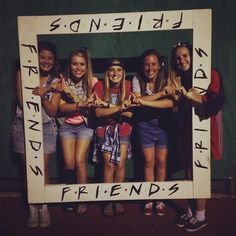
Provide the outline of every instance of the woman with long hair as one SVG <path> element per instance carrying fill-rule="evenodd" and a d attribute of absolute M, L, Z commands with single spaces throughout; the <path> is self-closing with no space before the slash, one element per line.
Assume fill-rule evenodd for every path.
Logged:
<path fill-rule="evenodd" d="M 168 140 L 167 127 L 168 125 L 166 113 L 167 109 L 173 107 L 173 101 L 167 96 L 166 91 L 168 89 L 164 69 L 164 65 L 160 55 L 155 49 L 150 49 L 143 52 L 141 56 L 141 64 L 140 66 L 141 70 L 138 76 L 134 77 L 132 81 L 132 90 L 136 101 L 140 106 L 137 112 L 136 125 L 138 137 L 140 142 L 144 158 L 144 179 L 146 182 L 161 181 L 166 181 L 166 169 L 168 150 Z M 164 204 L 161 200 L 155 202 L 155 207 L 152 201 L 147 201 L 143 209 L 143 213 L 146 215 L 151 215 L 154 209 L 157 215 L 164 216 Z"/>
<path fill-rule="evenodd" d="M 59 106 L 60 113 L 63 117 L 61 126 L 59 130 L 59 134 L 61 142 L 65 166 L 65 183 L 70 184 L 77 183 L 82 184 L 87 183 L 87 165 L 86 161 L 91 141 L 92 140 L 94 131 L 90 124 L 91 114 L 92 109 L 91 107 L 94 101 L 92 93 L 92 87 L 98 81 L 93 75 L 90 54 L 87 48 L 83 47 L 72 52 L 69 58 L 68 73 L 66 78 L 62 78 L 63 91 Z M 79 203 L 77 209 L 77 214 L 79 215 L 87 212 L 87 203 Z M 74 210 L 71 204 L 65 206 L 67 210 Z"/>
<path fill-rule="evenodd" d="M 131 83 L 125 79 L 125 70 L 123 62 L 119 58 L 115 58 L 109 61 L 105 75 L 104 81 L 99 81 L 94 87 L 94 91 L 99 99 L 104 100 L 103 106 L 96 108 L 96 115 L 98 119 L 96 131 L 97 146 L 98 152 L 101 152 L 103 158 L 104 168 L 104 176 L 103 174 L 104 183 L 111 183 L 115 182 L 119 183 L 125 181 L 125 165 L 130 144 L 130 137 L 132 129 L 128 119 L 133 115 L 128 110 L 131 103 L 129 99 L 131 90 Z M 108 202 L 103 209 L 104 216 L 113 216 L 114 213 L 119 214 L 124 213 L 124 206 L 119 202 L 111 203 L 113 202 Z"/>
<path fill-rule="evenodd" d="M 195 111 L 201 120 L 211 118 L 211 150 L 212 158 L 217 159 L 222 159 L 222 146 L 220 141 L 222 133 L 222 114 L 220 110 L 222 109 L 224 101 L 224 90 L 221 75 L 217 70 L 213 69 L 211 71 L 211 82 L 205 94 L 200 94 L 196 89 L 192 88 L 192 45 L 185 42 L 181 42 L 176 44 L 175 44 L 172 50 L 170 70 L 170 80 L 174 87 L 174 93 L 178 95 L 179 99 L 177 107 L 177 128 L 181 133 L 181 138 L 177 137 L 178 142 L 177 145 L 177 151 L 176 155 L 178 155 L 183 167 L 185 171 L 185 175 L 187 179 L 192 179 L 192 107 L 195 107 Z M 197 231 L 207 225 L 205 214 L 206 206 L 206 199 L 190 199 L 188 202 L 188 207 L 187 211 L 177 217 L 176 225 L 179 227 L 183 227 L 186 231 L 192 232 Z"/>

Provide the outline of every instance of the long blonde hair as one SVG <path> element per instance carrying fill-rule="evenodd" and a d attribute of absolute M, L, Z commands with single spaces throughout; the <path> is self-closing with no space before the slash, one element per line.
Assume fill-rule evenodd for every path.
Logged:
<path fill-rule="evenodd" d="M 115 58 L 109 61 L 107 69 L 105 72 L 105 76 L 104 81 L 105 81 L 104 92 L 104 100 L 108 102 L 110 102 L 110 82 L 108 74 L 108 71 L 109 69 L 113 64 L 115 61 L 115 65 L 122 67 L 123 71 L 123 74 L 121 83 L 119 87 L 121 88 L 121 93 L 118 98 L 118 103 L 120 104 L 125 100 L 126 94 L 126 90 L 125 81 L 126 75 L 124 66 L 123 62 L 119 59 L 117 58 Z"/>
<path fill-rule="evenodd" d="M 89 50 L 85 47 L 80 47 L 80 48 L 75 50 L 70 54 L 69 58 L 68 75 L 69 78 L 72 78 L 72 74 L 71 72 L 70 65 L 71 61 L 74 56 L 78 56 L 82 58 L 86 61 L 86 65 L 87 69 L 84 78 L 82 78 L 82 82 L 83 90 L 86 91 L 87 95 L 87 97 L 90 97 L 92 93 L 92 84 L 93 72 L 91 58 Z"/>

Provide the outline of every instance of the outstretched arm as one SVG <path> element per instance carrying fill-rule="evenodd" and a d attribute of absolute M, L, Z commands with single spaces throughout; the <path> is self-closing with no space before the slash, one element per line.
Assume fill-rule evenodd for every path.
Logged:
<path fill-rule="evenodd" d="M 132 115 L 133 114 L 129 111 L 128 110 L 131 104 L 131 100 L 129 99 L 125 99 L 127 100 L 123 101 L 121 105 L 116 106 L 112 104 L 106 103 L 108 104 L 107 107 L 100 107 L 96 108 L 95 112 L 97 117 L 109 116 L 114 114 L 116 113 L 120 113 L 120 115 L 128 117 L 131 117 Z"/>
<path fill-rule="evenodd" d="M 139 104 L 143 106 L 147 106 L 150 107 L 163 109 L 168 108 L 173 108 L 174 106 L 174 104 L 172 100 L 170 99 L 163 99 L 152 101 L 148 101 L 144 100 L 141 98 L 139 98 L 138 101 Z"/>
<path fill-rule="evenodd" d="M 97 117 L 100 117 L 109 116 L 122 111 L 122 107 L 120 106 L 113 106 L 115 107 L 101 108 L 96 108 L 95 113 Z"/>
<path fill-rule="evenodd" d="M 190 91 L 186 91 L 186 89 L 182 86 L 180 86 L 176 88 L 176 92 L 179 94 L 181 94 L 185 97 L 193 102 L 193 106 L 194 105 L 202 104 L 203 102 L 202 97 L 199 92 L 196 89 L 192 88 L 188 90 Z"/>

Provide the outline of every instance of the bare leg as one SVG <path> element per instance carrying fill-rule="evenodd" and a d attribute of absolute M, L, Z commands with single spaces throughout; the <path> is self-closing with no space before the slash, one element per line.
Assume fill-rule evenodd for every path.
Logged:
<path fill-rule="evenodd" d="M 76 140 L 75 153 L 75 159 L 76 173 L 77 183 L 83 184 L 81 183 L 87 183 L 87 164 L 86 162 L 89 148 L 91 141 L 89 140 Z"/>
<path fill-rule="evenodd" d="M 194 200 L 196 201 L 196 210 L 195 217 L 200 221 L 204 221 L 206 217 L 205 218 L 206 205 L 206 201 L 208 200 L 204 199 L 198 199 Z"/>
<path fill-rule="evenodd" d="M 158 181 L 165 181 L 166 179 L 166 170 L 167 154 L 168 150 L 165 148 L 156 148 L 155 151 L 155 167 L 156 171 L 155 180 Z"/>
<path fill-rule="evenodd" d="M 152 148 L 143 148 L 144 160 L 144 179 L 147 183 L 148 182 L 154 181 L 155 177 L 154 172 L 155 158 L 154 160 L 155 151 L 154 147 L 150 147 Z"/>
<path fill-rule="evenodd" d="M 69 139 L 61 139 L 62 151 L 63 152 L 64 164 L 65 171 L 64 176 L 64 182 L 67 184 L 71 184 L 75 183 L 74 173 L 75 163 L 74 153 L 75 147 L 75 139 L 71 138 Z M 65 211 L 65 212 L 69 212 L 73 211 L 73 204 L 71 203 L 65 203 L 64 205 L 63 203 L 63 207 Z"/>
<path fill-rule="evenodd" d="M 128 145 L 124 144 L 120 145 L 120 163 L 115 167 L 115 171 L 114 182 L 120 183 L 125 181 L 125 167 L 127 155 Z M 115 210 L 116 214 L 123 214 L 125 210 L 123 204 L 122 204 L 119 202 L 115 202 Z"/>
<path fill-rule="evenodd" d="M 62 146 L 62 150 L 65 164 L 65 169 L 68 170 L 73 170 L 75 166 L 75 157 L 74 159 L 75 153 L 75 139 L 62 139 L 61 142 Z"/>
<path fill-rule="evenodd" d="M 115 168 L 114 164 L 110 163 L 110 154 L 107 153 L 103 153 L 104 163 L 104 183 L 113 183 L 114 179 L 114 174 Z M 111 202 L 107 202 L 104 207 L 103 209 L 103 213 L 105 216 L 110 217 L 114 215 L 113 207 L 113 203 Z"/>
<path fill-rule="evenodd" d="M 126 145 L 122 144 L 121 146 L 120 144 L 120 163 L 116 166 L 115 167 L 115 173 L 114 182 L 124 182 L 125 178 L 125 169 L 126 159 L 127 155 L 128 145 Z"/>
<path fill-rule="evenodd" d="M 114 174 L 115 168 L 114 164 L 110 163 L 110 154 L 106 153 L 103 153 L 104 163 L 104 183 L 113 183 L 114 179 Z"/>
<path fill-rule="evenodd" d="M 196 210 L 201 211 L 201 210 L 205 210 L 206 206 L 206 199 L 196 199 Z"/>
<path fill-rule="evenodd" d="M 45 179 L 45 184 L 49 184 L 50 183 L 49 170 L 49 162 L 50 154 L 44 154 L 44 165 Z"/>

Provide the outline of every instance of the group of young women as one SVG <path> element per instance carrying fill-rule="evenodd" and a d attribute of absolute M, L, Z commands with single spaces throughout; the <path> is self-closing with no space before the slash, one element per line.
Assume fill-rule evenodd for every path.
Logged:
<path fill-rule="evenodd" d="M 164 64 L 160 55 L 155 49 L 146 50 L 140 57 L 140 71 L 133 77 L 132 81 L 126 80 L 125 66 L 122 60 L 118 58 L 114 58 L 108 61 L 105 73 L 104 79 L 99 81 L 93 75 L 91 59 L 88 49 L 83 47 L 71 52 L 68 62 L 68 71 L 63 75 L 58 73 L 58 61 L 55 46 L 51 43 L 43 42 L 38 44 L 40 76 L 40 85 L 33 90 L 33 94 L 40 96 L 42 101 L 42 106 L 44 145 L 45 183 L 49 183 L 48 168 L 49 155 L 53 153 L 56 149 L 57 126 L 55 121 L 56 117 L 60 121 L 59 134 L 64 160 L 65 175 L 64 179 L 66 184 L 79 183 L 87 183 L 87 160 L 89 149 L 93 148 L 93 158 L 94 162 L 103 161 L 103 183 L 125 182 L 125 165 L 127 157 L 131 156 L 131 139 L 132 127 L 135 127 L 144 158 L 143 175 L 145 181 L 165 181 L 167 174 L 168 138 L 168 110 L 175 110 L 177 114 L 176 124 L 178 128 L 185 127 L 185 132 L 191 132 L 191 110 L 192 106 L 200 107 L 210 99 L 207 95 L 205 100 L 197 91 L 192 89 L 192 49 L 190 44 L 180 43 L 173 47 L 169 75 L 164 72 Z M 17 113 L 13 128 L 13 137 L 14 150 L 22 155 L 25 161 L 21 81 L 20 71 L 17 76 L 17 94 L 18 100 Z M 50 225 L 50 216 L 46 204 L 29 204 L 30 212 L 28 220 L 28 227 L 45 227 Z M 175 154 L 182 156 L 187 178 L 191 178 L 191 133 L 181 136 L 181 143 Z M 191 231 L 195 231 L 193 224 L 196 225 L 196 219 L 199 225 L 197 229 L 207 225 L 204 217 L 198 219 L 193 211 L 189 210 L 177 219 L 177 225 Z M 162 200 L 145 202 L 143 209 L 144 215 L 151 215 L 154 211 L 158 215 L 164 215 L 164 204 Z M 125 212 L 122 202 L 107 202 L 102 209 L 105 216 L 111 216 Z M 79 215 L 87 211 L 87 203 L 78 203 L 76 210 Z M 73 210 L 73 205 L 66 204 L 66 210 Z M 204 208 L 196 211 L 202 214 Z M 217 96 L 219 90 L 214 92 Z M 93 140 L 93 147 L 90 146 Z M 183 137 L 187 138 L 183 142 Z"/>

